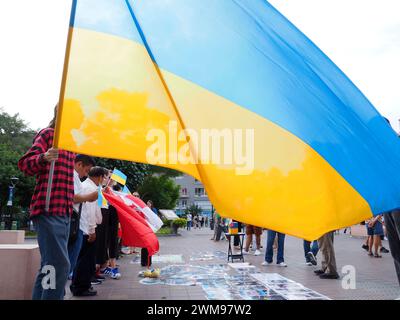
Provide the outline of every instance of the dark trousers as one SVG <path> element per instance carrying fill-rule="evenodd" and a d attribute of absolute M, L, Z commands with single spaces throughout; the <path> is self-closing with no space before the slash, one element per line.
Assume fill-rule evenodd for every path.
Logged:
<path fill-rule="evenodd" d="M 219 225 L 216 225 L 215 228 L 216 228 L 215 241 L 219 241 L 221 237 L 223 230 L 223 226 Z"/>
<path fill-rule="evenodd" d="M 84 235 L 81 250 L 79 255 L 77 264 L 74 271 L 73 276 L 72 282 L 70 287 L 72 294 L 78 294 L 83 292 L 87 290 L 91 287 L 91 280 L 95 272 L 96 256 L 96 242 L 88 243 L 88 235 Z"/>
<path fill-rule="evenodd" d="M 102 223 L 96 227 L 96 264 L 101 265 L 103 265 L 108 259 L 108 252 L 107 252 L 109 233 L 109 214 L 108 209 L 101 208 L 102 216 Z"/>
<path fill-rule="evenodd" d="M 108 241 L 107 245 L 108 251 L 108 255 L 107 260 L 110 259 L 115 259 L 118 257 L 119 249 L 118 251 L 119 246 L 118 239 L 118 227 L 119 221 L 117 212 L 115 208 L 111 206 L 110 205 L 109 212 L 109 226 Z"/>
<path fill-rule="evenodd" d="M 240 246 L 240 236 L 234 236 L 234 246 Z M 241 222 L 238 222 L 238 231 L 239 233 L 242 232 L 242 226 Z"/>
<path fill-rule="evenodd" d="M 310 251 L 311 252 L 316 256 L 319 250 L 318 241 L 316 240 L 312 242 L 304 240 L 303 243 L 305 259 L 306 259 L 306 262 L 310 262 L 310 261 L 307 255 Z"/>
<path fill-rule="evenodd" d="M 387 232 L 388 242 L 389 240 L 390 251 L 394 261 L 396 271 L 399 284 L 400 284 L 400 210 L 395 210 L 390 213 L 384 215 L 384 220 Z"/>
<path fill-rule="evenodd" d="M 278 238 L 277 261 L 277 264 L 284 262 L 284 248 L 285 234 L 270 230 L 268 230 L 267 237 L 266 251 L 265 255 L 265 259 L 268 263 L 272 263 L 273 261 L 273 246 L 275 239 L 276 235 Z"/>

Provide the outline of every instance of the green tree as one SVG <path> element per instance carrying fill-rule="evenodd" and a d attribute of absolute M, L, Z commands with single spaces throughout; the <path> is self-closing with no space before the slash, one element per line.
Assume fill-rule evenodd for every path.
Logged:
<path fill-rule="evenodd" d="M 190 213 L 193 217 L 201 214 L 202 212 L 202 208 L 197 205 L 193 204 L 192 205 L 188 207 L 185 209 L 185 213 L 186 215 Z"/>
<path fill-rule="evenodd" d="M 109 159 L 97 158 L 96 160 L 96 164 L 111 170 L 115 168 L 121 171 L 127 175 L 127 187 L 133 192 L 137 190 L 139 186 L 143 183 L 146 176 L 150 175 L 151 173 L 149 169 L 149 165 L 145 164 L 138 163 L 126 161 Z"/>
<path fill-rule="evenodd" d="M 166 175 L 167 176 L 172 178 L 177 177 L 183 175 L 183 173 L 179 171 L 177 171 L 173 169 L 152 165 L 149 165 L 149 169 L 152 174 Z"/>
<path fill-rule="evenodd" d="M 27 208 L 29 206 L 35 183 L 34 178 L 24 176 L 24 174 L 19 171 L 17 164 L 20 158 L 29 148 L 31 146 L 35 131 L 31 130 L 17 114 L 12 116 L 0 109 L 0 206 L 3 207 L 6 205 L 8 197 L 8 188 L 10 184 L 10 178 L 14 176 L 20 179 L 14 191 L 14 205 L 18 207 Z"/>
<path fill-rule="evenodd" d="M 171 178 L 166 175 L 162 175 L 160 176 L 150 176 L 146 177 L 143 183 L 138 190 L 141 197 L 144 201 L 152 200 L 155 208 L 160 209 L 173 209 L 176 207 L 176 203 L 179 197 L 179 187 Z"/>

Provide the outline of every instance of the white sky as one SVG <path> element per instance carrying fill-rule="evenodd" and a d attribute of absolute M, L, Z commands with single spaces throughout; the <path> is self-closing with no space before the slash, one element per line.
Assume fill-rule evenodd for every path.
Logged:
<path fill-rule="evenodd" d="M 278 9 L 308 36 L 343 70 L 371 101 L 379 111 L 390 119 L 397 131 L 400 114 L 400 0 L 269 0 Z M 69 19 L 71 0 L 30 0 L 8 1 L 1 0 L 0 5 L 0 106 L 10 113 L 18 113 L 35 129 L 45 126 L 52 116 L 54 106 L 58 100 Z"/>

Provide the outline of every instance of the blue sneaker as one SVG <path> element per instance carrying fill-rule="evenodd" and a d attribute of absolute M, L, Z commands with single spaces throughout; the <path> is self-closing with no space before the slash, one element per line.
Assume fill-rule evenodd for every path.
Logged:
<path fill-rule="evenodd" d="M 120 273 L 118 268 L 116 268 L 112 269 L 111 279 L 112 277 L 112 279 L 116 279 L 117 280 L 121 278 L 121 273 Z"/>
<path fill-rule="evenodd" d="M 112 270 L 114 270 L 109 267 L 104 268 L 106 269 L 100 270 L 100 275 L 107 276 L 111 276 L 112 274 Z"/>

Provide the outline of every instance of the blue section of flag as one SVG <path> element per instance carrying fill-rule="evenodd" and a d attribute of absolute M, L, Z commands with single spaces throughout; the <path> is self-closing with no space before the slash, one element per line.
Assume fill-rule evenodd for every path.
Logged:
<path fill-rule="evenodd" d="M 101 207 L 103 206 L 103 196 L 100 185 L 98 188 L 98 206 Z"/>
<path fill-rule="evenodd" d="M 123 193 L 130 194 L 131 194 L 131 193 L 127 186 L 125 185 L 123 189 Z"/>
<path fill-rule="evenodd" d="M 125 0 L 78 0 L 76 5 L 75 0 L 73 6 L 74 19 L 71 19 L 71 26 L 81 28 L 92 30 L 99 32 L 103 32 L 111 34 L 141 43 L 140 35 L 134 27 L 131 14 Z M 97 14 L 92 14 L 94 9 Z M 78 15 L 74 13 L 78 11 Z"/>
<path fill-rule="evenodd" d="M 127 6 L 126 1 L 88 0 L 78 2 L 80 16 L 76 17 L 74 26 L 117 35 L 143 44 L 130 13 L 135 17 L 146 39 L 153 58 L 160 67 L 197 84 L 271 121 L 295 135 L 315 150 L 368 201 L 372 211 L 376 214 L 399 207 L 400 181 L 400 142 L 395 133 L 368 100 L 334 63 L 313 43 L 271 5 L 266 0 L 173 0 L 129 1 L 131 9 Z M 93 7 L 96 7 L 96 18 L 90 19 Z M 111 19 L 116 13 L 119 19 Z"/>
<path fill-rule="evenodd" d="M 100 208 L 105 207 L 108 203 L 102 192 L 101 186 L 99 186 L 98 191 L 98 205 Z"/>

